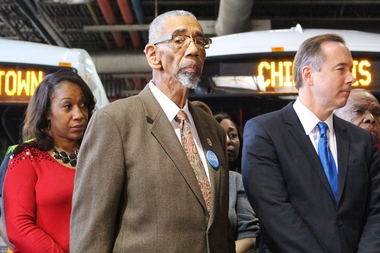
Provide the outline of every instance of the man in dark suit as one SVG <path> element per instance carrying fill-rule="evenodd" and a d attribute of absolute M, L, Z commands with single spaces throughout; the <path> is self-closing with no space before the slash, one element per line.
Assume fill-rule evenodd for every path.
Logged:
<path fill-rule="evenodd" d="M 380 180 L 379 155 L 375 140 L 370 133 L 333 115 L 333 110 L 345 105 L 355 79 L 351 73 L 353 58 L 340 35 L 326 34 L 310 38 L 303 43 L 296 55 L 294 65 L 294 80 L 299 93 L 297 100 L 278 111 L 256 117 L 247 122 L 244 129 L 244 142 L 242 164 L 243 179 L 248 197 L 261 223 L 260 252 L 295 253 L 327 253 L 380 252 Z M 328 144 L 330 162 L 326 165 L 320 159 L 324 152 L 318 148 L 323 144 Z M 319 123 L 328 127 L 327 133 L 320 136 Z M 328 136 L 328 141 L 320 143 L 324 136 Z M 332 168 L 326 175 L 325 168 Z"/>
<path fill-rule="evenodd" d="M 226 137 L 224 131 L 214 119 L 201 109 L 189 103 L 187 97 L 189 90 L 197 85 L 202 71 L 207 49 L 212 41 L 205 37 L 200 25 L 192 14 L 184 11 L 170 11 L 159 16 L 152 22 L 149 32 L 149 43 L 145 48 L 146 57 L 153 70 L 153 79 L 139 95 L 114 102 L 96 112 L 89 123 L 80 151 L 74 189 L 70 248 L 71 252 L 128 253 L 176 253 L 221 253 L 236 252 L 232 235 L 229 231 L 228 210 L 228 166 L 226 150 Z M 184 132 L 177 122 L 176 115 L 180 112 L 185 112 L 188 118 L 180 124 L 189 126 L 193 137 L 189 142 L 194 143 L 192 153 L 198 153 L 203 166 L 198 165 L 205 177 L 201 180 L 197 180 L 194 170 L 183 147 L 187 145 L 182 137 Z M 207 191 L 200 190 L 206 187 Z"/>

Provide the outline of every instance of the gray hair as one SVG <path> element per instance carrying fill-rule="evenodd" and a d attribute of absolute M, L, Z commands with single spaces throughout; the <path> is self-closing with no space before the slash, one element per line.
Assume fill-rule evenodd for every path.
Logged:
<path fill-rule="evenodd" d="M 181 10 L 172 10 L 174 11 L 169 11 L 162 14 L 156 17 L 152 22 L 149 29 L 149 43 L 153 43 L 159 39 L 164 34 L 166 27 L 165 29 L 164 23 L 166 19 L 177 16 L 187 16 L 192 17 L 196 20 L 197 20 L 195 16 L 191 13 L 187 11 Z"/>
<path fill-rule="evenodd" d="M 323 35 L 318 35 L 310 38 L 304 41 L 299 48 L 295 56 L 294 65 L 294 78 L 295 86 L 298 90 L 302 85 L 302 68 L 305 66 L 311 66 L 319 72 L 322 67 L 326 56 L 321 47 L 321 44 L 325 42 L 339 42 L 345 45 L 345 41 L 340 35 L 334 34 L 321 34 Z"/>

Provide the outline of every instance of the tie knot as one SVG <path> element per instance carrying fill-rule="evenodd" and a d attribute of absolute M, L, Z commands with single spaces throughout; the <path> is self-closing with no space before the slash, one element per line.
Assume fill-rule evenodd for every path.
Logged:
<path fill-rule="evenodd" d="M 324 122 L 320 122 L 319 121 L 318 126 L 320 133 L 320 135 L 326 134 L 326 131 L 328 127 L 326 123 Z"/>
<path fill-rule="evenodd" d="M 180 110 L 177 114 L 176 116 L 176 120 L 177 122 L 180 121 L 185 121 L 187 117 L 186 113 L 184 111 Z"/>

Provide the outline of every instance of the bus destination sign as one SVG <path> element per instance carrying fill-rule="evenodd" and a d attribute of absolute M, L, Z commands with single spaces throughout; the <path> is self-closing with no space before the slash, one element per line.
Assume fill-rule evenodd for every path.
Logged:
<path fill-rule="evenodd" d="M 5 103 L 28 103 L 35 90 L 38 85 L 43 79 L 45 75 L 44 70 L 40 69 L 34 69 L 26 68 L 28 69 L 5 68 L 0 65 L 0 102 Z"/>
<path fill-rule="evenodd" d="M 244 61 L 235 60 L 220 62 L 218 68 L 212 68 L 218 70 L 218 73 L 210 71 L 206 71 L 206 76 L 209 75 L 217 87 L 239 88 L 253 91 L 261 93 L 279 94 L 290 93 L 297 93 L 293 79 L 293 58 L 252 58 Z M 380 73 L 380 62 L 377 58 L 365 57 L 354 57 L 353 64 L 352 73 L 356 80 L 355 84 L 352 84 L 352 88 L 362 88 L 374 91 L 380 92 L 380 80 L 375 73 Z"/>

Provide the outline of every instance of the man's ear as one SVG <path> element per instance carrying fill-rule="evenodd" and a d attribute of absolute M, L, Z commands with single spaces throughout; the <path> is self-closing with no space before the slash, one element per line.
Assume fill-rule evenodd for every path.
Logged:
<path fill-rule="evenodd" d="M 157 47 L 151 44 L 147 44 L 149 45 L 146 45 L 145 50 L 146 60 L 147 58 L 148 63 L 152 69 L 161 69 L 162 67 L 160 57 L 160 55 L 157 49 Z"/>
<path fill-rule="evenodd" d="M 309 86 L 313 86 L 313 68 L 312 68 L 309 66 L 304 66 L 302 69 L 302 75 L 303 83 Z"/>

